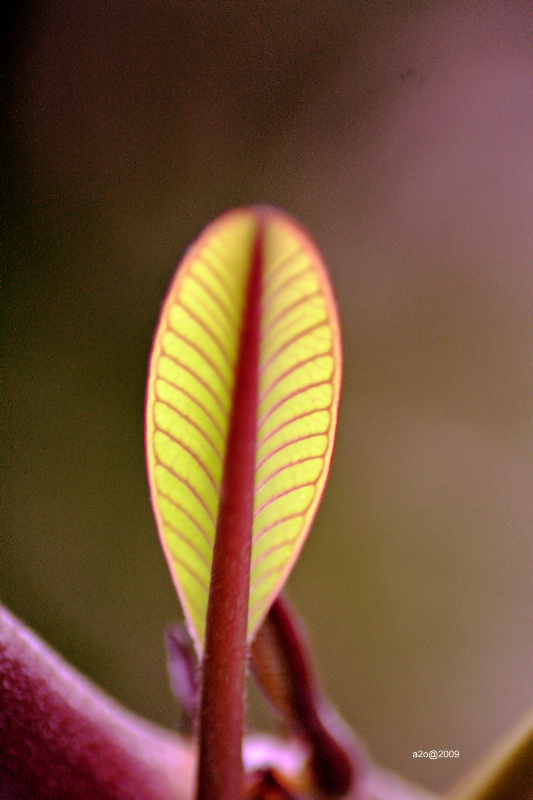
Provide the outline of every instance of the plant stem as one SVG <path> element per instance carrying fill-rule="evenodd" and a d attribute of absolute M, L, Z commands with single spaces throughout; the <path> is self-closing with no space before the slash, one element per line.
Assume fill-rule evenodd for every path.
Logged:
<path fill-rule="evenodd" d="M 240 800 L 243 794 L 242 735 L 243 731 L 246 648 L 253 511 L 258 397 L 263 233 L 262 217 L 258 215 L 258 228 L 254 244 L 237 367 L 214 549 L 206 625 L 199 726 L 199 757 L 197 795 L 198 800 Z"/>

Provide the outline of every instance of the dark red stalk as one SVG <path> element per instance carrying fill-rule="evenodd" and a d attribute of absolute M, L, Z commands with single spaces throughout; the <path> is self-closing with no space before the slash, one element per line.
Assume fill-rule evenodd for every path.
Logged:
<path fill-rule="evenodd" d="M 247 293 L 237 367 L 213 557 L 206 626 L 199 727 L 199 759 L 197 793 L 198 800 L 239 800 L 243 795 L 242 735 L 243 731 L 247 627 L 253 511 L 258 398 L 261 297 L 263 246 L 262 222 L 259 218 Z"/>
<path fill-rule="evenodd" d="M 252 668 L 258 681 L 276 711 L 296 736 L 307 742 L 311 750 L 310 766 L 313 773 L 313 781 L 323 795 L 330 797 L 341 797 L 351 791 L 354 798 L 359 797 L 358 785 L 369 769 L 363 750 L 356 739 L 348 732 L 323 698 L 304 634 L 290 605 L 279 595 L 273 604 L 251 647 Z"/>

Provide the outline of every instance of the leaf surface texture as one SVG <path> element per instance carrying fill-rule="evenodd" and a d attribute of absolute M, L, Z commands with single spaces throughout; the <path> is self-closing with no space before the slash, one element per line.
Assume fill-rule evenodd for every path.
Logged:
<path fill-rule="evenodd" d="M 246 344 L 242 332 L 252 265 L 260 271 L 260 334 L 256 436 L 250 444 L 255 453 L 255 474 L 244 477 L 242 491 L 254 492 L 248 630 L 250 642 L 290 572 L 312 523 L 327 477 L 335 433 L 341 374 L 340 337 L 336 309 L 326 271 L 318 250 L 297 222 L 278 209 L 249 207 L 228 212 L 209 225 L 183 257 L 164 302 L 152 350 L 147 393 L 146 424 L 147 460 L 152 502 L 163 548 L 192 634 L 200 654 L 203 648 L 212 559 L 226 459 L 230 418 L 239 419 L 239 408 L 233 408 L 236 368 Z"/>

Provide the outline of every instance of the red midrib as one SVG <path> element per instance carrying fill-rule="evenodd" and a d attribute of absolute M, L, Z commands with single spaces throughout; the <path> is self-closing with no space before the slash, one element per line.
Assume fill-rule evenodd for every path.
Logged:
<path fill-rule="evenodd" d="M 242 742 L 247 630 L 253 514 L 258 405 L 261 304 L 263 261 L 263 215 L 256 211 L 257 227 L 252 253 L 252 260 L 245 304 L 221 490 L 209 594 L 204 651 L 199 733 L 198 800 L 234 800 L 243 796 Z"/>

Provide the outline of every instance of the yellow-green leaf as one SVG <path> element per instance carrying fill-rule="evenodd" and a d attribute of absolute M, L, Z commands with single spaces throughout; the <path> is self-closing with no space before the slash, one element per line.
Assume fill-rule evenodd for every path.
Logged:
<path fill-rule="evenodd" d="M 340 338 L 336 310 L 326 270 L 314 243 L 294 220 L 279 210 L 254 206 L 227 212 L 208 226 L 184 256 L 164 302 L 153 346 L 147 391 L 146 430 L 147 459 L 152 501 L 163 548 L 198 650 L 203 649 L 213 550 L 227 461 L 230 424 L 239 425 L 239 402 L 234 379 L 248 342 L 242 328 L 251 303 L 257 303 L 258 354 L 252 368 L 256 371 L 255 436 L 250 442 L 255 465 L 254 474 L 243 476 L 242 492 L 253 491 L 253 517 L 250 521 L 251 559 L 248 636 L 250 642 L 294 564 L 317 509 L 328 472 L 334 438 L 341 377 Z"/>

